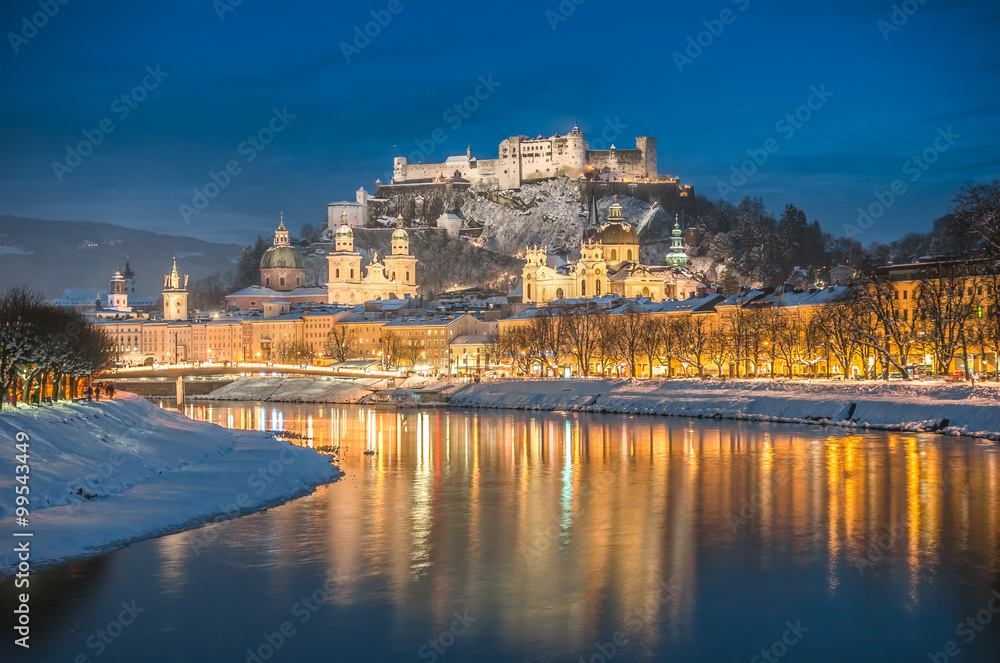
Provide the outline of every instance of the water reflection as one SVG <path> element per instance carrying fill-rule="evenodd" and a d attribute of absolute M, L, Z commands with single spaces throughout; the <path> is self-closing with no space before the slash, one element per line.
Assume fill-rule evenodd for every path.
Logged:
<path fill-rule="evenodd" d="M 997 449 L 990 444 L 910 433 L 864 434 L 818 427 L 750 425 L 637 417 L 381 409 L 309 405 L 261 406 L 185 405 L 186 415 L 228 427 L 292 431 L 309 447 L 338 446 L 345 480 L 320 490 L 316 498 L 276 509 L 265 522 L 272 532 L 240 530 L 219 542 L 239 562 L 235 549 L 260 548 L 278 568 L 305 557 L 319 558 L 340 588 L 334 600 L 345 607 L 377 595 L 394 606 L 400 620 L 447 622 L 457 605 L 492 619 L 494 634 L 515 652 L 530 643 L 564 653 L 585 652 L 595 638 L 624 630 L 634 653 L 683 652 L 694 632 L 705 632 L 708 612 L 717 611 L 723 577 L 752 587 L 783 578 L 785 594 L 807 593 L 816 576 L 819 595 L 804 597 L 837 612 L 869 591 L 915 617 L 897 626 L 898 651 L 918 651 L 929 619 L 927 597 L 944 579 L 957 579 L 986 597 L 1000 570 L 1000 492 Z M 180 574 L 185 546 L 168 538 L 160 541 L 164 577 Z M 944 628 L 965 616 L 962 597 L 945 607 Z M 800 587 L 793 575 L 808 577 Z"/>

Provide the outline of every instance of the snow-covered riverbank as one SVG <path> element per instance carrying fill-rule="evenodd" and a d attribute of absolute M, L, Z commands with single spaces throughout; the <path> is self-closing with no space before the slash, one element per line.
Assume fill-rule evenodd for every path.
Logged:
<path fill-rule="evenodd" d="M 12 532 L 30 532 L 31 570 L 118 547 L 133 541 L 255 511 L 310 493 L 315 487 L 337 478 L 341 474 L 326 457 L 257 432 L 235 431 L 192 420 L 176 412 L 164 410 L 131 394 L 120 394 L 114 400 L 5 410 L 0 415 L 0 437 L 5 451 L 0 459 L 0 537 L 12 542 Z M 16 468 L 24 459 L 16 460 L 15 444 L 26 435 L 28 446 L 28 526 L 18 526 L 15 509 Z M 14 573 L 18 556 L 5 551 L 0 557 L 0 577 Z"/>
<path fill-rule="evenodd" d="M 387 380 L 378 378 L 349 380 L 340 378 L 304 376 L 300 377 L 263 377 L 243 378 L 221 387 L 208 394 L 189 396 L 190 400 L 221 400 L 275 402 L 332 403 L 357 403 L 360 399 L 376 390 L 387 386 Z"/>
<path fill-rule="evenodd" d="M 945 433 L 1000 440 L 1000 388 L 994 385 L 930 382 L 926 383 L 740 380 L 726 381 L 704 380 L 599 380 L 508 380 L 465 385 L 451 393 L 450 405 L 460 407 L 472 407 L 586 411 L 632 414 L 643 414 L 810 423 L 821 421 L 835 425 L 896 430 L 941 430 Z"/>

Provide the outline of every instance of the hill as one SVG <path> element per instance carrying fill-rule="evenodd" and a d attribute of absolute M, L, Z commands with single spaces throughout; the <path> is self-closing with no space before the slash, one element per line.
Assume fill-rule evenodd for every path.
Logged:
<path fill-rule="evenodd" d="M 162 276 L 170 272 L 172 257 L 177 256 L 179 271 L 194 280 L 216 273 L 224 273 L 234 265 L 241 249 L 238 245 L 213 243 L 189 237 L 162 234 L 128 228 L 112 224 L 77 221 L 55 221 L 0 215 L 0 289 L 23 284 L 36 288 L 49 298 L 57 297 L 69 288 L 106 288 L 116 266 L 123 269 L 127 260 L 136 274 L 136 291 L 145 294 L 157 296 L 162 288 Z"/>

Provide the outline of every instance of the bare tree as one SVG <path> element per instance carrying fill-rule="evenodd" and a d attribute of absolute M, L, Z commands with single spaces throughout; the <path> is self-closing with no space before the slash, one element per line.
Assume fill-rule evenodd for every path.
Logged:
<path fill-rule="evenodd" d="M 887 277 L 879 273 L 874 265 L 870 263 L 858 270 L 855 279 L 842 300 L 858 312 L 859 317 L 846 320 L 855 339 L 864 347 L 872 349 L 881 359 L 883 377 L 887 378 L 890 365 L 896 367 L 904 378 L 910 377 L 906 366 L 909 350 L 915 337 L 908 322 L 903 320 L 901 300 L 896 299 L 896 289 Z"/>
<path fill-rule="evenodd" d="M 720 378 L 724 375 L 723 367 L 733 358 L 730 341 L 730 334 L 723 325 L 719 324 L 711 327 L 706 344 L 706 351 L 711 361 L 716 367 Z"/>
<path fill-rule="evenodd" d="M 802 342 L 802 327 L 798 316 L 787 315 L 775 310 L 775 319 L 769 326 L 772 363 L 774 358 L 781 358 L 784 362 L 789 380 L 793 377 L 793 367 L 796 361 L 801 358 Z M 772 364 L 772 378 L 774 374 L 773 363 Z"/>
<path fill-rule="evenodd" d="M 425 351 L 423 343 L 415 339 L 409 339 L 401 342 L 399 351 L 399 355 L 402 361 L 409 365 L 411 369 L 415 369 L 419 360 L 424 356 Z"/>
<path fill-rule="evenodd" d="M 628 368 L 630 377 L 635 377 L 637 372 L 637 361 L 642 353 L 643 340 L 646 335 L 649 322 L 649 316 L 641 311 L 637 304 L 629 304 L 624 312 L 614 314 L 608 317 L 616 318 L 614 339 L 619 348 L 619 353 L 624 360 Z"/>
<path fill-rule="evenodd" d="M 914 317 L 918 335 L 922 334 L 929 342 L 928 346 L 934 354 L 937 374 L 943 374 L 948 372 L 952 359 L 958 357 L 959 349 L 965 356 L 966 336 L 966 325 L 971 313 L 970 301 L 973 296 L 966 297 L 966 288 L 969 265 L 963 262 L 941 262 L 927 267 L 922 274 L 915 293 L 917 307 Z M 970 289 L 975 293 L 975 284 Z"/>
<path fill-rule="evenodd" d="M 526 348 L 528 335 L 524 326 L 519 325 L 500 332 L 499 337 L 499 343 L 505 355 L 509 358 L 512 367 L 517 373 L 524 375 L 529 373 L 533 360 Z"/>
<path fill-rule="evenodd" d="M 338 362 L 342 362 L 346 361 L 355 355 L 358 345 L 357 334 L 353 328 L 344 324 L 334 324 L 328 333 L 324 347 L 324 351 L 326 355 L 331 357 Z"/>
<path fill-rule="evenodd" d="M 401 343 L 399 337 L 394 333 L 390 331 L 383 334 L 380 341 L 381 349 L 382 368 L 396 368 L 399 364 L 401 352 Z"/>
<path fill-rule="evenodd" d="M 600 341 L 601 311 L 592 302 L 588 302 L 582 306 L 564 309 L 561 313 L 560 333 L 563 339 L 563 351 L 574 357 L 581 371 L 585 377 L 590 375 L 591 365 L 598 352 L 598 346 Z"/>
<path fill-rule="evenodd" d="M 683 363 L 694 366 L 697 370 L 698 377 L 703 376 L 707 348 L 711 334 L 711 324 L 706 316 L 690 314 L 681 319 L 678 331 L 679 354 Z"/>
<path fill-rule="evenodd" d="M 491 331 L 487 336 L 486 341 L 483 346 L 483 356 L 486 363 L 487 370 L 501 363 L 503 354 L 503 346 L 501 342 L 499 331 Z"/>
<path fill-rule="evenodd" d="M 620 316 L 612 315 L 605 315 L 600 320 L 600 333 L 597 347 L 601 362 L 603 374 L 608 374 L 609 366 L 613 366 L 616 376 L 620 376 L 620 366 L 624 359 L 624 352 L 618 338 L 621 332 L 621 321 Z"/>
<path fill-rule="evenodd" d="M 543 367 L 555 371 L 561 358 L 562 344 L 560 329 L 561 318 L 555 314 L 555 309 L 545 308 L 538 311 L 536 316 L 529 321 L 526 330 L 526 349 Z"/>
<path fill-rule="evenodd" d="M 844 376 L 848 378 L 854 358 L 860 354 L 860 344 L 852 330 L 853 319 L 862 314 L 848 303 L 840 302 L 827 302 L 816 315 L 814 319 L 817 324 L 821 326 L 829 348 L 844 372 Z"/>

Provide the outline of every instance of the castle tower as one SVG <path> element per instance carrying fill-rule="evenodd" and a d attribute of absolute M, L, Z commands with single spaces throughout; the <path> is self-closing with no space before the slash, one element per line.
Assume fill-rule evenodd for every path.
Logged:
<path fill-rule="evenodd" d="M 408 234 L 404 227 L 403 219 L 401 213 L 397 218 L 397 226 L 392 235 L 391 247 L 391 255 L 385 258 L 386 274 L 388 279 L 399 284 L 398 295 L 405 297 L 416 296 L 416 258 L 410 254 Z"/>
<path fill-rule="evenodd" d="M 688 257 L 684 249 L 682 233 L 676 214 L 675 216 L 675 224 L 672 232 L 671 245 L 670 250 L 666 257 L 668 264 L 677 269 L 684 269 L 688 261 Z"/>
<path fill-rule="evenodd" d="M 570 133 L 565 136 L 566 144 L 566 153 L 562 158 L 561 165 L 570 178 L 576 178 L 585 173 L 587 165 L 586 143 L 584 134 L 580 131 L 579 126 L 575 124 Z"/>
<path fill-rule="evenodd" d="M 128 305 L 128 285 L 126 279 L 117 267 L 115 273 L 110 282 L 108 294 L 108 309 L 123 312 L 130 312 Z"/>
<path fill-rule="evenodd" d="M 188 275 L 184 276 L 183 287 L 176 265 L 176 258 L 174 258 L 172 272 L 164 277 L 165 283 L 162 295 L 163 299 L 163 320 L 186 320 L 188 316 L 188 292 L 186 288 Z"/>
<path fill-rule="evenodd" d="M 290 245 L 289 234 L 283 223 L 283 213 L 279 225 L 275 232 L 273 246 L 266 250 L 261 259 L 260 263 L 261 285 L 278 291 L 286 292 L 305 285 L 306 267 L 304 258 L 298 250 Z"/>
<path fill-rule="evenodd" d="M 657 165 L 657 145 L 655 137 L 641 136 L 636 138 L 636 146 L 640 151 L 643 161 L 644 176 L 652 179 L 656 178 L 658 174 Z"/>

